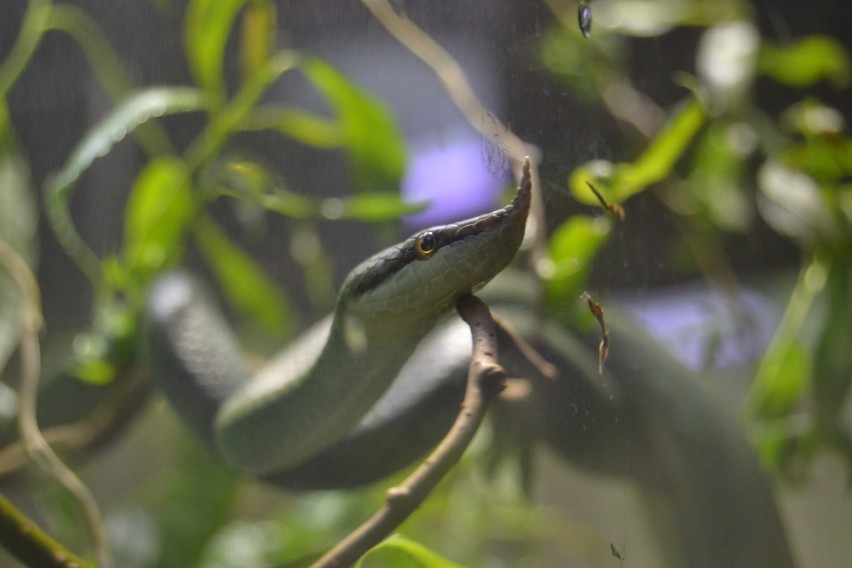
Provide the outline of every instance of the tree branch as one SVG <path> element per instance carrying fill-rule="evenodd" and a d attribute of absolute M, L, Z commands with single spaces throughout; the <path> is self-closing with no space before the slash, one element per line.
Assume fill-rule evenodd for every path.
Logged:
<path fill-rule="evenodd" d="M 473 350 L 468 376 L 466 393 L 458 416 L 450 431 L 427 459 L 401 484 L 388 490 L 385 505 L 357 529 L 323 556 L 313 567 L 318 568 L 338 568 L 351 565 L 361 556 L 388 536 L 422 503 L 430 492 L 460 458 L 483 420 L 489 401 L 501 392 L 505 385 L 505 373 L 497 361 L 497 347 L 495 325 L 487 306 L 479 299 L 471 295 L 464 295 L 457 303 L 457 310 L 470 327 L 472 336 Z"/>
<path fill-rule="evenodd" d="M 111 568 L 113 564 L 100 511 L 92 494 L 77 476 L 65 465 L 46 442 L 38 426 L 36 416 L 36 405 L 39 377 L 41 372 L 40 347 L 38 334 L 42 325 L 39 290 L 35 277 L 27 264 L 5 240 L 0 239 L 0 266 L 8 272 L 21 294 L 19 351 L 21 360 L 20 406 L 18 416 L 18 425 L 24 445 L 32 460 L 70 492 L 80 505 L 96 557 L 101 568 Z M 23 529 L 20 534 L 26 537 L 29 533 Z M 32 546 L 38 546 L 40 542 L 32 541 Z"/>
<path fill-rule="evenodd" d="M 22 513 L 10 502 L 4 496 L 0 495 L 0 545 L 7 550 L 25 565 L 40 568 L 86 568 L 92 565 L 76 556 L 36 525 Z"/>

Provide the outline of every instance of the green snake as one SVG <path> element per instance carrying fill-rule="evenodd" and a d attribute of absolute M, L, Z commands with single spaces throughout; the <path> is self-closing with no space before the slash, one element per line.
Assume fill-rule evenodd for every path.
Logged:
<path fill-rule="evenodd" d="M 158 350 L 151 350 L 148 357 L 167 397 L 209 439 L 213 439 L 220 457 L 232 467 L 254 475 L 267 475 L 295 467 L 345 436 L 384 393 L 420 341 L 450 311 L 460 296 L 480 288 L 508 265 L 513 258 L 523 238 L 530 201 L 530 174 L 527 162 L 514 200 L 506 207 L 461 222 L 430 228 L 369 258 L 353 270 L 344 281 L 330 324 L 309 333 L 274 363 L 240 386 L 223 377 L 222 368 L 213 371 L 214 380 L 203 373 L 188 374 L 176 381 L 156 368 Z M 175 317 L 175 307 L 183 305 L 191 294 L 188 289 L 173 285 L 168 293 L 154 291 L 148 312 L 154 322 Z M 184 350 L 204 350 L 204 339 L 191 331 L 183 339 Z M 193 409 L 199 396 L 213 402 L 203 413 Z M 220 366 L 220 355 L 213 362 L 195 358 L 199 366 Z M 234 366 L 225 362 L 225 370 Z"/>
<path fill-rule="evenodd" d="M 457 318 L 445 318 L 457 298 L 484 285 L 510 262 L 522 239 L 529 202 L 529 173 L 526 169 L 516 197 L 507 207 L 473 219 L 424 231 L 360 264 L 345 280 L 334 312 L 254 374 L 247 368 L 230 329 L 199 282 L 182 271 L 167 275 L 151 289 L 142 344 L 149 371 L 174 408 L 229 466 L 289 489 L 338 489 L 373 483 L 414 462 L 438 442 L 457 415 L 470 353 L 469 331 Z M 560 381 L 538 384 L 535 417 L 529 435 L 586 470 L 634 479 L 653 503 L 663 503 L 673 566 L 717 567 L 794 566 L 770 488 L 734 418 L 690 373 L 610 308 L 606 319 L 615 342 L 602 376 L 598 376 L 595 333 L 579 333 L 547 318 L 543 322 L 530 316 L 537 301 L 529 278 L 505 270 L 481 296 L 523 335 L 539 337 L 537 349 L 560 369 Z M 501 345 L 501 358 L 510 373 L 525 376 L 530 371 L 510 345 Z"/>

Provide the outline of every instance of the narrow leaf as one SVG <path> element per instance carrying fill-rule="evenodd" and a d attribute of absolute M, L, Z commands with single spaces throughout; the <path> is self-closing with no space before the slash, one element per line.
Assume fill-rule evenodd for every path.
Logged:
<path fill-rule="evenodd" d="M 354 195 L 340 200 L 341 206 L 341 218 L 370 222 L 377 222 L 398 219 L 403 216 L 412 214 L 424 210 L 425 204 L 421 203 L 406 203 L 398 194 L 382 192 L 370 192 Z"/>
<path fill-rule="evenodd" d="M 28 164 L 14 149 L 13 135 L 4 104 L 0 104 L 0 238 L 32 266 L 36 259 L 36 237 L 38 221 L 38 212 L 30 175 Z M 6 271 L 0 268 L 0 371 L 17 345 L 19 325 L 20 294 L 12 279 Z"/>
<path fill-rule="evenodd" d="M 464 568 L 464 567 L 441 556 L 419 543 L 398 534 L 390 537 L 369 551 L 357 564 L 357 568 L 397 567 L 424 568 Z"/>
<path fill-rule="evenodd" d="M 587 181 L 591 181 L 604 187 L 608 198 L 614 202 L 619 203 L 644 190 L 650 185 L 662 181 L 668 177 L 676 164 L 707 120 L 707 116 L 700 102 L 694 98 L 689 101 L 674 115 L 641 155 L 633 163 L 621 163 L 616 165 L 607 180 L 589 180 L 587 169 L 578 169 L 571 176 L 569 181 L 573 195 L 578 201 L 593 205 L 596 201 L 595 196 L 588 190 Z"/>
<path fill-rule="evenodd" d="M 354 84 L 327 63 L 317 58 L 310 58 L 302 62 L 301 69 L 317 90 L 324 95 L 337 115 L 343 143 L 352 166 L 357 189 L 364 190 L 396 191 L 405 167 L 405 142 L 390 110 L 373 96 Z"/>
<path fill-rule="evenodd" d="M 294 321 L 291 308 L 280 288 L 267 276 L 260 266 L 236 245 L 210 220 L 197 224 L 196 241 L 205 257 L 210 264 L 228 301 L 242 313 L 248 317 L 258 327 L 281 338 L 290 332 Z"/>
<path fill-rule="evenodd" d="M 785 46 L 778 46 L 766 43 L 758 50 L 757 69 L 758 73 L 770 76 L 780 83 L 794 87 L 806 87 L 826 79 L 839 88 L 847 86 L 852 78 L 852 64 L 848 53 L 842 44 L 836 40 L 825 36 L 809 36 Z"/>
<path fill-rule="evenodd" d="M 274 129 L 305 145 L 320 148 L 337 148 L 343 144 L 342 134 L 336 121 L 296 108 L 283 106 L 266 106 L 257 108 L 247 121 L 245 128 L 251 130 L 259 130 Z"/>
<path fill-rule="evenodd" d="M 252 2 L 248 5 L 243 19 L 240 40 L 240 56 L 243 78 L 248 77 L 257 71 L 270 56 L 274 46 L 277 27 L 276 17 L 277 11 L 274 2 L 266 0 Z"/>
<path fill-rule="evenodd" d="M 224 72 L 222 66 L 225 48 L 236 17 L 247 0 L 191 0 L 187 6 L 184 38 L 186 57 L 193 75 L 199 85 L 224 101 L 225 95 Z"/>
<path fill-rule="evenodd" d="M 163 157 L 151 161 L 138 175 L 130 195 L 126 211 L 125 228 L 125 252 L 129 267 L 145 274 L 151 273 L 172 262 L 182 254 L 184 238 L 193 210 L 193 201 L 189 186 L 189 175 L 182 160 L 172 157 Z"/>
<path fill-rule="evenodd" d="M 558 227 L 551 238 L 550 249 L 552 268 L 551 273 L 546 276 L 547 291 L 553 299 L 578 296 L 589 269 L 590 263 L 598 251 L 606 242 L 610 231 L 611 223 L 608 217 L 594 217 L 575 215 Z"/>
<path fill-rule="evenodd" d="M 100 276 L 99 260 L 83 241 L 74 227 L 68 206 L 71 190 L 79 178 L 92 164 L 96 159 L 107 154 L 113 146 L 141 125 L 154 118 L 166 115 L 201 110 L 207 106 L 208 101 L 202 92 L 195 89 L 182 87 L 144 89 L 121 103 L 103 120 L 88 132 L 72 152 L 63 168 L 47 182 L 46 212 L 57 237 L 65 249 L 93 281 Z"/>

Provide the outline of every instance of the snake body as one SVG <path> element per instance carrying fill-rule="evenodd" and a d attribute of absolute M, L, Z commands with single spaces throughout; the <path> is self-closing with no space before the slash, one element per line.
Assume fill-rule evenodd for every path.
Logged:
<path fill-rule="evenodd" d="M 439 441 L 458 412 L 470 350 L 467 330 L 459 320 L 440 321 L 460 295 L 483 285 L 509 262 L 520 242 L 529 201 L 529 180 L 526 174 L 514 202 L 505 208 L 471 220 L 425 231 L 367 260 L 346 278 L 333 315 L 315 326 L 253 377 L 243 362 L 234 336 L 197 281 L 183 272 L 170 274 L 151 290 L 144 336 L 145 360 L 170 402 L 209 445 L 233 467 L 290 489 L 348 488 L 377 481 L 414 461 Z M 606 320 L 615 343 L 601 377 L 597 372 L 597 334 L 579 333 L 547 318 L 542 321 L 530 316 L 536 301 L 530 280 L 506 272 L 482 293 L 485 301 L 521 332 L 539 336 L 538 350 L 560 369 L 561 380 L 540 386 L 537 426 L 530 439 L 544 441 L 559 454 L 587 470 L 634 479 L 650 499 L 667 510 L 673 565 L 708 567 L 794 566 L 770 488 L 733 416 L 688 371 L 608 308 Z M 500 349 L 509 373 L 527 374 L 509 349 Z M 425 236 L 430 244 L 426 260 L 417 260 Z"/>
<path fill-rule="evenodd" d="M 224 461 L 235 468 L 253 475 L 270 475 L 298 465 L 344 437 L 383 394 L 420 341 L 451 309 L 459 297 L 483 286 L 512 260 L 523 238 L 530 199 L 530 177 L 527 163 L 514 200 L 504 208 L 461 222 L 431 228 L 377 254 L 356 267 L 344 281 L 330 323 L 315 329 L 249 381 L 232 347 L 222 345 L 211 353 L 206 338 L 197 334 L 198 321 L 171 331 L 172 337 L 157 337 L 157 330 L 166 329 L 165 321 L 183 318 L 192 289 L 162 282 L 152 293 L 148 313 L 147 361 L 168 399 L 206 439 L 211 440 Z M 190 371 L 179 376 L 167 371 L 173 360 L 187 358 Z M 176 341 L 180 351 L 164 354 L 156 347 Z"/>

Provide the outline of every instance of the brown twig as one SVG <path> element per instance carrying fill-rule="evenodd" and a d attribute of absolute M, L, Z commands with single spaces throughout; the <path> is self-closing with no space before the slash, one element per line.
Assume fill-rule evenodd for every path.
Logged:
<path fill-rule="evenodd" d="M 67 453 L 82 453 L 99 445 L 121 432 L 123 427 L 137 414 L 147 400 L 151 385 L 136 368 L 132 367 L 123 372 L 107 387 L 108 391 L 94 409 L 84 417 L 76 421 L 43 429 L 42 434 L 46 442 L 52 447 Z M 23 440 L 18 440 L 0 448 L 0 479 L 15 473 L 30 460 Z"/>
<path fill-rule="evenodd" d="M 385 505 L 357 529 L 322 557 L 312 568 L 339 568 L 352 565 L 357 559 L 392 533 L 425 499 L 430 492 L 460 458 L 483 420 L 488 402 L 501 392 L 505 383 L 505 373 L 497 361 L 497 350 L 495 325 L 487 306 L 479 299 L 471 295 L 465 295 L 457 302 L 457 310 L 470 327 L 473 341 L 473 352 L 469 369 L 466 393 L 458 416 L 452 428 L 430 456 L 401 484 L 388 490 Z"/>
<path fill-rule="evenodd" d="M 403 13 L 386 0 L 362 0 L 362 4 L 368 9 L 376 20 L 402 45 L 429 67 L 443 85 L 446 93 L 470 126 L 485 138 L 489 137 L 489 129 L 499 131 L 502 145 L 518 172 L 527 156 L 532 156 L 531 180 L 533 187 L 531 209 L 527 229 L 531 237 L 531 261 L 536 273 L 544 263 L 543 259 L 547 258 L 547 238 L 545 230 L 544 202 L 541 193 L 537 165 L 540 160 L 540 151 L 517 136 L 492 113 L 487 110 L 478 98 L 460 64 L 440 45 Z M 483 117 L 490 117 L 484 122 Z"/>
<path fill-rule="evenodd" d="M 596 197 L 602 206 L 610 215 L 619 217 L 622 222 L 625 218 L 625 209 L 619 204 L 609 204 L 590 181 L 586 181 L 587 185 Z"/>
<path fill-rule="evenodd" d="M 543 357 L 526 339 L 516 332 L 508 322 L 496 314 L 492 314 L 496 329 L 501 340 L 504 340 L 516 348 L 519 355 L 541 376 L 550 381 L 558 380 L 559 375 L 558 368 Z"/>
<path fill-rule="evenodd" d="M 587 302 L 589 310 L 597 320 L 600 326 L 602 338 L 599 347 L 599 357 L 598 372 L 602 375 L 603 366 L 608 356 L 609 348 L 609 336 L 605 321 L 603 307 L 597 302 L 593 298 L 586 290 L 581 294 L 581 298 Z"/>

